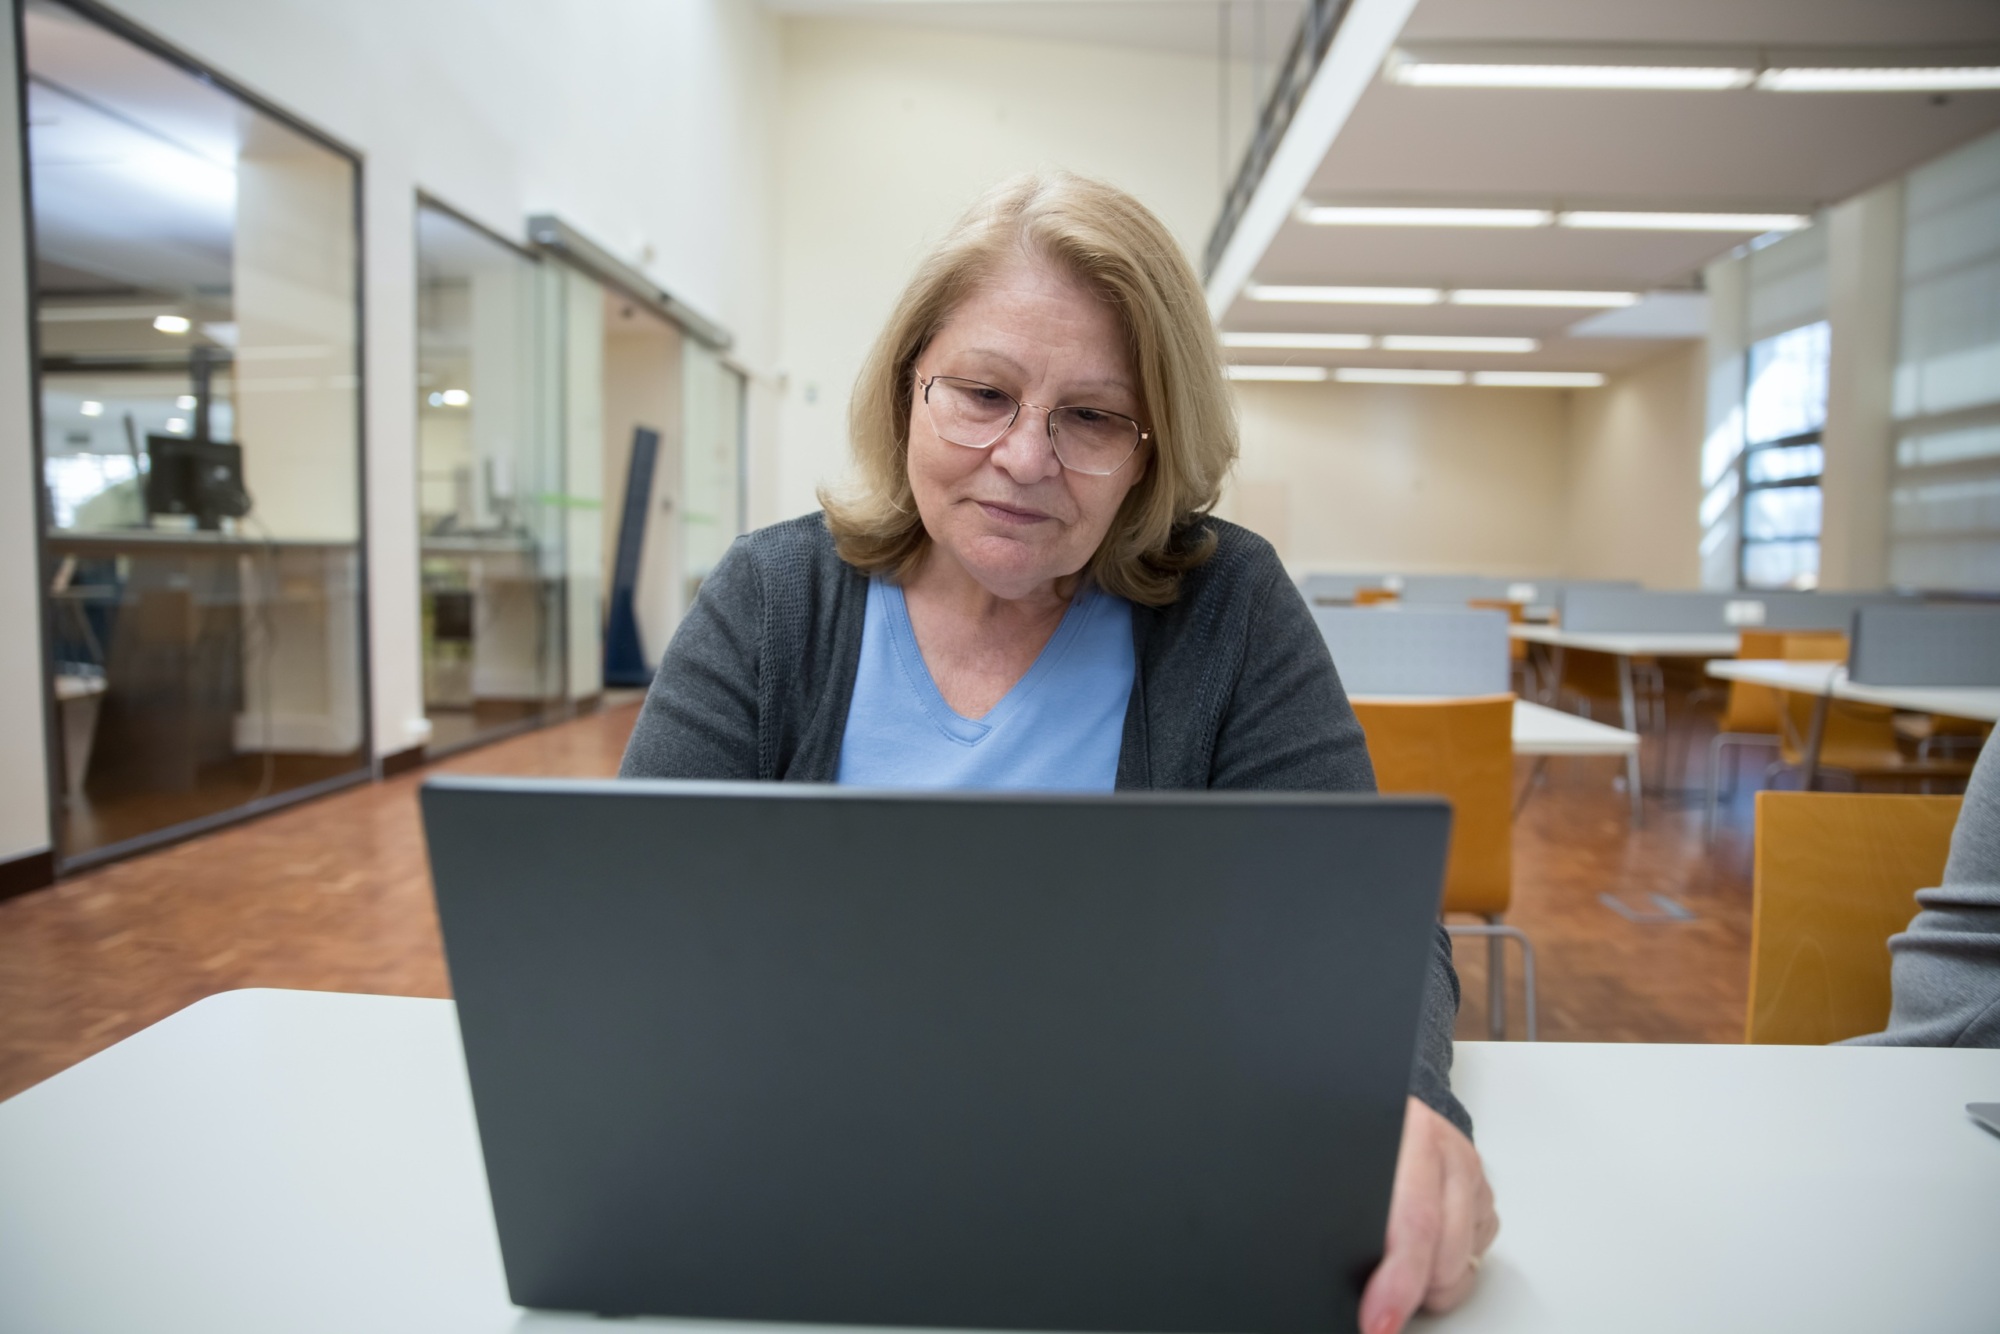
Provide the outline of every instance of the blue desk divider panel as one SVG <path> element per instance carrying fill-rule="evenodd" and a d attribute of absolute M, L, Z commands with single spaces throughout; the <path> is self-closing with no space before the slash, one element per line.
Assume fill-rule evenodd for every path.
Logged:
<path fill-rule="evenodd" d="M 1535 601 L 1538 590 L 1534 588 L 1534 581 L 1465 575 L 1412 575 L 1405 578 L 1401 596 L 1405 603 L 1414 603 L 1462 606 L 1473 599 L 1508 600 L 1513 592 L 1523 592 L 1527 595 L 1518 599 L 1525 602 Z"/>
<path fill-rule="evenodd" d="M 1595 633 L 1659 632 L 1664 633 L 1721 633 L 1763 623 L 1765 604 L 1753 594 L 1685 592 L 1651 592 L 1642 590 L 1566 587 L 1560 603 L 1560 628 L 1566 632 Z"/>
<path fill-rule="evenodd" d="M 1469 696 L 1505 693 L 1510 690 L 1508 616 L 1502 611 L 1414 607 L 1364 608 L 1315 607 L 1312 615 L 1328 645 L 1346 691 L 1351 695 Z"/>
<path fill-rule="evenodd" d="M 1914 602 L 1897 594 L 1883 593 L 1762 592 L 1742 595 L 1758 598 L 1765 603 L 1766 611 L 1763 627 L 1784 630 L 1850 630 L 1856 611 L 1863 607 Z"/>
<path fill-rule="evenodd" d="M 1850 654 L 1850 679 L 1859 684 L 1885 686 L 2000 687 L 2000 608 L 1889 604 L 1862 607 L 1856 612 Z"/>

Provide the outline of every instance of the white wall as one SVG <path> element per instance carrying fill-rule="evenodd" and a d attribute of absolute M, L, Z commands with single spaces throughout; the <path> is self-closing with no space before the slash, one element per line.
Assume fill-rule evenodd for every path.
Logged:
<path fill-rule="evenodd" d="M 782 516 L 816 508 L 815 487 L 843 477 L 847 466 L 846 407 L 854 375 L 918 259 L 980 192 L 1005 177 L 1030 168 L 1063 167 L 1114 181 L 1153 208 L 1192 254 L 1204 243 L 1217 206 L 1217 66 L 1214 60 L 1098 45 L 983 36 L 849 20 L 799 19 L 786 22 L 781 157 L 780 287 L 784 392 L 776 489 L 762 499 Z"/>
<path fill-rule="evenodd" d="M 1534 575 L 1559 574 L 1564 551 L 1566 390 L 1240 382 L 1235 385 L 1243 440 L 1242 460 L 1219 512 L 1266 535 L 1294 571 L 1373 570 Z"/>
<path fill-rule="evenodd" d="M 1692 342 L 1611 379 L 1603 388 L 1570 391 L 1563 573 L 1576 578 L 1635 579 L 1659 589 L 1695 588 L 1701 583 L 1700 540 L 1701 464 L 1707 361 L 1702 344 Z"/>
<path fill-rule="evenodd" d="M 36 499 L 24 223 L 18 184 L 21 179 L 18 101 L 9 96 L 0 110 L 0 627 L 0 728 L 0 862 L 45 851 L 50 847 L 46 769 L 42 617 L 39 589 Z M 15 68 L 15 28 L 9 21 L 0 34 L 0 68 Z"/>
<path fill-rule="evenodd" d="M 518 237 L 529 212 L 553 211 L 737 334 L 739 359 L 753 371 L 769 372 L 776 346 L 772 245 L 774 107 L 780 55 L 778 22 L 753 0 L 594 0 L 556 12 L 527 0 L 345 0 L 120 0 L 119 8 L 138 23 L 363 154 L 366 363 L 372 734 L 379 754 L 401 750 L 423 737 L 415 504 L 414 193 L 421 187 L 503 234 Z M 14 672 L 0 659 L 0 699 L 40 693 Z M 16 212 L 13 172 L 7 172 L 0 212 Z M 0 484 L 17 488 L 30 471 L 22 467 Z M 770 442 L 761 435 L 758 456 L 769 471 Z"/>

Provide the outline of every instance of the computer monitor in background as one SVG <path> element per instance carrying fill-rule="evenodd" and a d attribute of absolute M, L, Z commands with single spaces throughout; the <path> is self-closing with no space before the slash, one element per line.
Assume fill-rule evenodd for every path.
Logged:
<path fill-rule="evenodd" d="M 244 484 L 241 445 L 150 433 L 147 437 L 149 467 L 144 490 L 148 521 L 162 515 L 193 515 L 200 529 L 217 530 L 222 518 L 240 518 L 249 512 L 252 503 Z"/>

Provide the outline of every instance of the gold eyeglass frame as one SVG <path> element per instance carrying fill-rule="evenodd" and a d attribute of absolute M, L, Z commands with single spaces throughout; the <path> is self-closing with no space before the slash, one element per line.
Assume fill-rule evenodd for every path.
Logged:
<path fill-rule="evenodd" d="M 964 377 L 941 375 L 925 376 L 918 371 L 915 377 L 927 412 L 933 412 L 929 399 L 930 388 L 941 380 L 974 386 L 1000 394 L 1014 404 L 1014 409 L 1005 424 L 984 444 L 972 445 L 940 435 L 941 439 L 960 447 L 981 450 L 990 449 L 1012 430 L 1022 409 L 1031 407 L 1043 412 L 1052 452 L 1063 469 L 1087 476 L 1112 476 L 1122 469 L 1145 443 L 1153 439 L 1153 433 L 1143 428 L 1139 422 L 1125 414 L 1090 405 L 1068 404 L 1051 407 L 1029 403 L 996 386 Z M 1107 471 L 1099 472 L 1075 467 L 1063 458 L 1058 434 L 1053 424 L 1053 414 L 1066 409 L 1097 412 L 1127 421 L 1135 428 L 1135 438 L 1131 450 Z M 933 429 L 939 429 L 934 414 L 932 420 Z"/>

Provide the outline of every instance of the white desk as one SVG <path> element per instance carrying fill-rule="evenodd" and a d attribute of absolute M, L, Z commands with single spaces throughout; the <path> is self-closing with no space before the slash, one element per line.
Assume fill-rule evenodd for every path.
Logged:
<path fill-rule="evenodd" d="M 520 1312 L 507 1299 L 450 1002 L 300 992 L 244 991 L 207 999 L 0 1106 L 0 1330 L 253 1334 L 457 1334 L 608 1329 L 595 1317 Z M 1457 1086 L 1471 1108 L 1505 1224 L 1470 1305 L 1432 1327 L 1475 1334 L 1629 1331 L 1991 1331 L 2000 1304 L 2000 1141 L 1965 1117 L 1966 1101 L 2000 1101 L 2000 1052 L 1470 1043 L 1458 1047 Z M 618 1327 L 759 1334 L 779 1326 L 651 1319 Z"/>
<path fill-rule="evenodd" d="M 1560 683 L 1564 651 L 1572 649 L 1603 653 L 1616 658 L 1620 695 L 1621 723 L 1625 730 L 1637 734 L 1638 726 L 1632 663 L 1636 657 L 1710 658 L 1735 656 L 1741 643 L 1737 633 L 1655 632 L 1575 632 L 1548 625 L 1512 625 L 1508 630 L 1512 638 L 1552 648 L 1554 682 Z M 1631 795 L 1632 824 L 1636 827 L 1643 823 L 1641 764 L 1637 747 L 1626 756 L 1627 780 Z M 1660 750 L 1660 775 L 1662 788 L 1665 784 L 1667 747 L 1663 738 Z"/>
<path fill-rule="evenodd" d="M 1516 624 L 1509 627 L 1511 637 L 1547 645 L 1595 651 L 1621 657 L 1732 657 L 1739 651 L 1740 637 L 1736 632 L 1570 632 L 1550 625 Z"/>
<path fill-rule="evenodd" d="M 1636 752 L 1640 740 L 1637 734 L 1517 697 L 1513 702 L 1511 733 L 1512 747 L 1515 755 L 1534 757 L 1565 756 L 1623 756 Z M 1367 694 L 1350 696 L 1352 702 L 1360 704 L 1426 703 L 1466 697 Z"/>
<path fill-rule="evenodd" d="M 2000 723 L 2000 687 L 1936 687 L 1867 685 L 1849 681 L 1845 663 L 1822 661 L 1764 660 L 1711 661 L 1706 668 L 1708 675 L 1817 697 L 1802 769 L 1802 786 L 1810 790 L 1817 778 L 1819 752 L 1829 700 L 1834 698 L 1904 710 Z"/>

